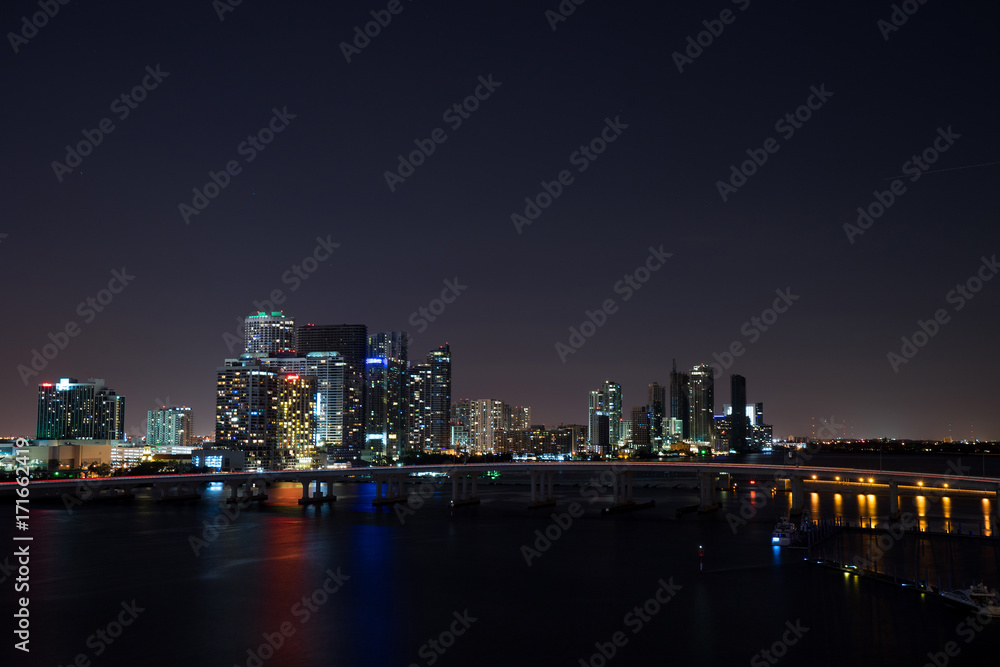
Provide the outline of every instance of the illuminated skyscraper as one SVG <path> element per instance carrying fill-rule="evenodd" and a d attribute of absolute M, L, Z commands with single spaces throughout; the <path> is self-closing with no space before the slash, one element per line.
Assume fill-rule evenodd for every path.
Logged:
<path fill-rule="evenodd" d="M 367 387 L 366 406 L 367 413 L 366 426 L 366 451 L 364 458 L 374 461 L 397 459 L 406 447 L 406 425 L 407 391 L 406 375 L 407 361 L 407 333 L 390 331 L 375 334 L 369 337 L 366 364 Z"/>
<path fill-rule="evenodd" d="M 632 407 L 630 425 L 630 433 L 631 451 L 643 450 L 649 450 L 652 444 L 652 430 L 653 418 L 652 411 L 649 406 Z"/>
<path fill-rule="evenodd" d="M 622 392 L 620 384 L 609 380 L 604 382 L 602 390 L 606 401 L 609 426 L 609 440 L 610 454 L 615 455 L 622 440 L 623 400 Z"/>
<path fill-rule="evenodd" d="M 193 414 L 190 407 L 165 407 L 158 410 L 151 410 L 147 412 L 147 426 L 146 445 L 181 446 L 193 446 L 194 442 L 193 421 Z"/>
<path fill-rule="evenodd" d="M 691 400 L 691 439 L 698 442 L 712 442 L 714 426 L 714 372 L 710 365 L 704 364 L 695 366 L 692 370 L 690 376 Z"/>
<path fill-rule="evenodd" d="M 256 357 L 268 356 L 292 353 L 295 348 L 295 327 L 293 318 L 284 316 L 283 312 L 273 312 L 269 315 L 263 311 L 245 318 L 244 333 L 245 340 L 244 353 Z"/>
<path fill-rule="evenodd" d="M 615 456 L 622 438 L 622 394 L 620 385 L 612 381 L 605 381 L 601 389 L 590 392 L 588 407 L 588 447 L 592 453 L 607 456 Z"/>
<path fill-rule="evenodd" d="M 432 449 L 440 451 L 449 449 L 451 445 L 451 357 L 449 345 L 447 343 L 428 353 L 427 362 L 430 367 L 430 408 L 428 414 L 428 422 L 430 445 Z"/>
<path fill-rule="evenodd" d="M 277 424 L 277 441 L 281 466 L 286 469 L 311 469 L 317 462 L 314 457 L 316 453 L 315 439 L 317 382 L 315 377 L 286 373 L 278 375 Z"/>
<path fill-rule="evenodd" d="M 746 396 L 746 382 L 744 377 L 736 374 L 731 374 L 731 390 L 732 412 L 730 416 L 729 433 L 729 448 L 739 453 L 745 453 L 748 449 L 748 439 L 749 431 L 748 426 Z"/>
<path fill-rule="evenodd" d="M 245 453 L 247 469 L 278 470 L 283 468 L 283 462 L 278 449 L 277 426 L 278 373 L 262 367 L 256 359 L 229 359 L 217 371 L 216 420 L 216 446 L 222 449 L 236 449 Z"/>
<path fill-rule="evenodd" d="M 648 387 L 648 400 L 647 405 L 650 418 L 649 430 L 650 440 L 650 444 L 658 448 L 662 443 L 664 438 L 667 415 L 666 410 L 666 388 L 653 381 Z"/>
<path fill-rule="evenodd" d="M 419 364 L 409 367 L 407 374 L 407 449 L 416 452 L 421 452 L 431 448 L 430 431 L 430 418 L 431 368 L 429 364 Z"/>
<path fill-rule="evenodd" d="M 366 442 L 365 426 L 366 412 L 365 403 L 367 388 L 365 376 L 368 341 L 366 324 L 316 325 L 308 324 L 296 328 L 296 346 L 298 354 L 303 355 L 314 352 L 338 352 L 347 364 L 347 370 L 344 395 L 343 449 L 338 458 L 344 461 L 359 461 Z"/>
<path fill-rule="evenodd" d="M 679 439 L 686 439 L 691 437 L 690 385 L 690 377 L 685 373 L 677 373 L 676 360 L 674 360 L 670 380 L 670 418 L 675 426 L 673 435 Z M 674 420 L 679 420 L 681 427 L 678 432 Z"/>
<path fill-rule="evenodd" d="M 68 439 L 124 440 L 125 398 L 106 386 L 103 379 L 92 378 L 82 383 L 73 378 L 61 378 L 57 384 L 43 383 L 38 386 L 38 400 L 36 438 L 41 440 Z"/>
<path fill-rule="evenodd" d="M 471 451 L 475 454 L 485 454 L 506 451 L 506 434 L 509 428 L 510 412 L 510 407 L 502 401 L 494 399 L 480 399 L 471 401 L 472 425 L 470 435 Z"/>
<path fill-rule="evenodd" d="M 347 372 L 347 364 L 337 352 L 311 352 L 300 356 L 263 357 L 259 361 L 260 367 L 280 373 L 292 373 L 316 378 L 314 447 L 317 454 L 326 454 L 329 460 L 340 461 L 351 461 L 352 452 L 344 443 L 344 397 Z"/>
<path fill-rule="evenodd" d="M 589 393 L 588 408 L 588 423 L 587 448 L 589 454 L 604 454 L 609 444 L 609 431 L 606 398 L 601 390 L 594 390 Z"/>
<path fill-rule="evenodd" d="M 452 402 L 452 426 L 451 430 L 452 448 L 458 452 L 466 452 L 470 451 L 473 420 L 473 414 L 472 401 L 466 397 Z"/>
<path fill-rule="evenodd" d="M 526 431 L 532 429 L 531 418 L 531 410 L 530 406 L 512 406 L 509 408 L 510 418 L 507 430 Z"/>

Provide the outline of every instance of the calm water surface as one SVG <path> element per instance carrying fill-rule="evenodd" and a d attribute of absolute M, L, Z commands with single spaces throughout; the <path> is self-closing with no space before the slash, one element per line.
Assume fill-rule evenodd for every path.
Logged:
<path fill-rule="evenodd" d="M 31 609 L 33 630 L 31 659 L 13 664 L 68 665 L 81 653 L 95 665 L 400 665 L 602 665 L 595 642 L 609 647 L 616 632 L 623 633 L 608 665 L 751 664 L 758 652 L 779 642 L 791 623 L 803 632 L 794 645 L 778 648 L 786 665 L 922 665 L 953 640 L 960 653 L 947 664 L 996 664 L 1000 651 L 1000 621 L 974 632 L 962 624 L 965 615 L 931 596 L 817 566 L 803 550 L 775 549 L 768 544 L 773 521 L 787 510 L 787 496 L 721 492 L 722 510 L 711 515 L 686 514 L 677 519 L 674 509 L 697 503 L 696 490 L 664 488 L 661 478 L 637 481 L 636 497 L 656 499 L 654 509 L 613 516 L 599 514 L 608 497 L 592 504 L 580 496 L 579 477 L 558 476 L 556 510 L 526 510 L 526 486 L 480 485 L 481 506 L 449 509 L 450 485 L 434 485 L 434 495 L 403 522 L 392 508 L 372 509 L 373 484 L 336 484 L 337 503 L 322 507 L 299 508 L 300 485 L 276 485 L 266 505 L 243 510 L 227 527 L 222 511 L 223 489 L 210 486 L 199 504 L 159 506 L 142 497 L 128 505 L 90 503 L 69 513 L 59 505 L 32 509 Z M 980 578 L 1000 586 L 1000 539 L 906 537 L 891 546 L 880 559 L 881 567 L 961 585 Z M 814 517 L 882 515 L 888 508 L 885 497 L 820 494 L 809 498 Z M 955 497 L 947 506 L 938 500 L 925 505 L 922 520 L 933 527 L 947 518 L 977 525 L 988 515 L 980 499 Z M 872 536 L 844 533 L 821 544 L 812 555 L 866 554 Z M 111 622 L 132 599 L 143 611 L 109 646 L 88 637 Z M 585 513 L 564 530 L 552 527 L 551 511 L 563 513 L 576 500 Z M 251 654 L 284 625 L 292 634 L 261 660 Z M 649 603 L 642 617 L 632 611 L 655 596 L 662 581 L 675 586 L 668 603 Z M 756 510 L 744 526 L 725 520 L 750 504 Z M 557 536 L 543 552 L 535 530 Z M 216 536 L 203 530 L 213 519 L 223 526 Z M 522 547 L 540 547 L 528 566 Z M 196 556 L 189 538 L 207 537 Z M 5 588 L 4 603 L 12 613 L 13 591 Z M 704 571 L 699 570 L 698 546 L 705 548 Z M 435 651 L 427 642 L 440 638 L 447 646 Z M 316 592 L 313 611 L 302 603 Z M 452 643 L 448 628 L 464 630 Z"/>

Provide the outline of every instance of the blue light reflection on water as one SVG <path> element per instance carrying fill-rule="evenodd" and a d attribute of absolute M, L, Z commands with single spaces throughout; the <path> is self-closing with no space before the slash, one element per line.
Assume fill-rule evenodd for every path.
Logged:
<path fill-rule="evenodd" d="M 272 486 L 268 504 L 246 509 L 195 557 L 188 540 L 221 514 L 222 489 L 209 489 L 198 506 L 154 506 L 141 499 L 132 506 L 96 505 L 80 508 L 71 517 L 59 508 L 39 511 L 37 588 L 39 659 L 64 665 L 85 648 L 86 637 L 101 619 L 110 620 L 121 601 L 136 598 L 147 610 L 133 628 L 101 657 L 101 664 L 128 664 L 156 645 L 158 657 L 174 664 L 246 664 L 248 653 L 285 622 L 293 623 L 296 632 L 265 665 L 347 665 L 425 664 L 417 650 L 449 627 L 453 612 L 467 609 L 480 620 L 442 658 L 440 664 L 524 664 L 537 661 L 572 665 L 624 626 L 624 615 L 654 594 L 661 577 L 682 584 L 682 590 L 615 656 L 615 664 L 648 664 L 667 654 L 702 664 L 743 664 L 761 647 L 778 638 L 785 622 L 800 618 L 813 630 L 789 655 L 788 664 L 838 664 L 879 659 L 893 665 L 906 658 L 915 664 L 954 636 L 953 628 L 961 619 L 935 600 L 805 563 L 797 552 L 770 547 L 769 536 L 782 496 L 734 533 L 723 517 L 742 500 L 725 493 L 720 515 L 674 518 L 673 508 L 691 504 L 697 493 L 637 489 L 637 497 L 656 497 L 654 510 L 603 518 L 573 487 L 556 488 L 563 501 L 557 509 L 529 512 L 524 507 L 524 488 L 489 487 L 482 506 L 450 511 L 444 489 L 402 523 L 393 508 L 371 509 L 373 485 L 336 484 L 337 504 L 299 508 L 300 485 Z M 580 502 L 587 512 L 527 566 L 521 547 L 532 546 L 570 500 Z M 986 572 L 988 557 L 935 544 L 914 555 L 959 569 Z M 339 568 L 352 578 L 304 622 L 292 610 Z M 997 634 L 985 634 L 972 647 L 996 645 Z M 162 634 L 183 632 L 184 641 L 162 642 Z M 698 545 L 705 547 L 704 572 L 699 571 Z"/>

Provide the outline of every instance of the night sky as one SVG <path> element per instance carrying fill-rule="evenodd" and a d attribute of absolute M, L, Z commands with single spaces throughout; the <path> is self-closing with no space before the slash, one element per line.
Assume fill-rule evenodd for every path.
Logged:
<path fill-rule="evenodd" d="M 493 398 L 532 407 L 534 423 L 586 423 L 587 393 L 609 378 L 622 384 L 625 410 L 645 403 L 648 382 L 668 384 L 671 364 L 717 363 L 716 412 L 729 400 L 729 371 L 746 376 L 749 401 L 762 401 L 776 436 L 810 435 L 814 418 L 845 423 L 840 436 L 940 437 L 1000 439 L 997 389 L 1000 279 L 971 285 L 970 300 L 950 291 L 1000 270 L 982 261 L 1000 255 L 997 100 L 997 8 L 981 1 L 904 2 L 915 14 L 891 31 L 892 3 L 735 2 L 636 3 L 589 0 L 556 22 L 559 2 L 400 2 L 387 2 L 277 3 L 246 0 L 219 16 L 221 1 L 67 3 L 26 41 L 7 36 L 2 59 L 6 94 L 0 263 L 5 289 L 0 435 L 33 435 L 38 382 L 99 376 L 126 397 L 128 431 L 145 431 L 145 412 L 165 401 L 194 407 L 197 433 L 213 433 L 215 370 L 234 353 L 225 337 L 274 290 L 283 290 L 281 308 L 299 323 L 366 323 L 370 330 L 408 330 L 411 361 L 447 340 L 453 352 L 453 398 Z M 37 376 L 18 371 L 70 322 L 80 329 Z M 385 174 L 441 128 L 432 154 L 390 187 Z M 899 177 L 893 203 L 865 229 L 844 229 Z M 565 171 L 560 194 L 527 225 L 511 220 Z M 3 4 L 2 30 L 20 32 L 38 3 L 19 0 Z M 570 332 L 611 298 L 613 313 L 576 350 Z M 638 290 L 625 289 L 624 277 L 645 266 L 652 249 L 671 254 Z M 343 53 L 374 12 L 392 20 L 362 48 Z M 118 271 L 134 277 L 98 313 L 87 308 Z M 425 326 L 419 313 L 457 279 L 459 296 Z M 762 332 L 752 322 L 774 304 L 777 290 L 798 297 Z M 304 281 L 292 271 L 317 249 L 318 239 L 337 245 Z M 719 187 L 750 155 L 768 158 L 735 190 Z M 903 341 L 940 310 L 936 331 L 903 357 Z M 227 185 L 202 203 L 194 195 L 232 162 Z M 84 141 L 84 131 L 101 141 L 74 167 L 65 147 Z M 940 153 L 926 174 L 909 162 L 939 139 Z M 602 134 L 614 138 L 592 160 L 577 152 Z M 260 150 L 245 141 L 269 125 L 279 129 Z M 700 53 L 686 39 L 723 28 Z M 811 101 L 804 123 L 782 120 Z M 736 342 L 744 351 L 727 366 L 723 354 Z M 133 107 L 120 97 L 146 82 Z M 207 203 L 195 216 L 179 208 Z M 470 96 L 468 113 L 451 109 Z M 686 48 L 697 57 L 676 63 Z"/>

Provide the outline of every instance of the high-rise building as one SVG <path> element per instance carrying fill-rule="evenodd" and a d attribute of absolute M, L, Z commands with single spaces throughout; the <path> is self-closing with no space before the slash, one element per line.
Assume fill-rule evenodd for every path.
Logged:
<path fill-rule="evenodd" d="M 281 373 L 292 373 L 316 378 L 314 446 L 316 454 L 325 454 L 328 460 L 339 461 L 355 461 L 358 455 L 345 445 L 344 438 L 345 387 L 347 376 L 347 365 L 338 352 L 312 352 L 297 356 L 264 357 L 257 360 L 259 367 Z M 239 363 L 236 359 L 227 362 Z"/>
<path fill-rule="evenodd" d="M 532 429 L 531 418 L 531 410 L 530 406 L 513 406 L 509 408 L 510 412 L 510 421 L 508 426 L 508 430 L 513 430 L 526 431 Z"/>
<path fill-rule="evenodd" d="M 691 402 L 691 439 L 697 442 L 712 442 L 714 427 L 714 372 L 709 364 L 695 365 L 690 374 Z"/>
<path fill-rule="evenodd" d="M 510 425 L 511 411 L 509 406 L 502 401 L 494 399 L 478 399 L 471 402 L 472 424 L 470 434 L 470 448 L 473 454 L 503 453 L 509 450 L 506 440 L 506 435 Z"/>
<path fill-rule="evenodd" d="M 374 461 L 397 460 L 406 448 L 406 422 L 407 390 L 406 375 L 408 351 L 407 336 L 405 332 L 386 331 L 369 336 L 366 363 L 367 388 L 366 405 L 366 445 L 364 458 Z"/>
<path fill-rule="evenodd" d="M 610 455 L 616 455 L 622 439 L 623 403 L 622 390 L 620 384 L 609 380 L 604 382 L 602 390 L 605 396 L 609 421 L 609 439 Z"/>
<path fill-rule="evenodd" d="M 337 459 L 355 461 L 360 459 L 366 443 L 365 423 L 366 419 L 365 401 L 367 392 L 366 375 L 366 363 L 368 347 L 367 326 L 362 324 L 320 325 L 307 324 L 297 327 L 295 345 L 298 354 L 303 355 L 314 352 L 337 352 L 347 364 L 344 397 L 343 448 Z"/>
<path fill-rule="evenodd" d="M 678 439 L 687 439 L 691 437 L 690 385 L 690 379 L 687 373 L 678 373 L 675 360 L 674 359 L 670 382 L 670 415 L 671 420 L 680 420 L 680 431 L 674 426 L 674 437 Z"/>
<path fill-rule="evenodd" d="M 452 412 L 451 445 L 456 452 L 469 452 L 471 445 L 471 432 L 473 420 L 473 414 L 472 401 L 466 397 L 452 402 Z"/>
<path fill-rule="evenodd" d="M 245 318 L 244 333 L 244 353 L 256 357 L 293 353 L 295 349 L 295 331 L 294 318 L 285 316 L 282 312 L 275 312 L 267 313 L 262 311 Z"/>
<path fill-rule="evenodd" d="M 277 441 L 281 466 L 285 469 L 310 469 L 318 465 L 315 441 L 317 381 L 315 377 L 290 373 L 283 373 L 278 376 L 277 418 Z"/>
<path fill-rule="evenodd" d="M 731 396 L 732 412 L 730 416 L 728 449 L 744 454 L 748 448 L 748 428 L 746 396 L 746 382 L 743 376 L 736 374 L 731 374 Z"/>
<path fill-rule="evenodd" d="M 164 407 L 158 410 L 151 410 L 147 412 L 147 430 L 146 445 L 183 446 L 194 446 L 193 415 L 191 407 Z"/>
<path fill-rule="evenodd" d="M 765 447 L 770 447 L 772 443 L 773 433 L 773 429 L 771 425 L 764 423 L 764 410 L 762 401 L 755 404 L 747 406 L 748 415 L 752 410 L 754 417 L 751 429 L 751 437 L 752 449 L 755 451 L 760 451 Z"/>
<path fill-rule="evenodd" d="M 427 364 L 417 364 L 409 367 L 407 375 L 407 449 L 417 452 L 421 452 L 430 449 L 430 420 L 431 366 Z"/>
<path fill-rule="evenodd" d="M 448 450 L 451 445 L 451 357 L 449 343 L 445 344 L 429 352 L 426 363 L 430 366 L 430 385 L 428 422 L 430 446 L 433 450 L 440 451 Z"/>
<path fill-rule="evenodd" d="M 648 400 L 647 405 L 650 417 L 650 444 L 657 448 L 662 444 L 666 434 L 666 421 L 667 417 L 666 408 L 666 387 L 659 385 L 656 381 L 648 385 Z"/>
<path fill-rule="evenodd" d="M 588 423 L 587 448 L 589 454 L 604 454 L 610 441 L 609 426 L 606 397 L 600 389 L 589 392 L 588 413 Z"/>
<path fill-rule="evenodd" d="M 559 454 L 580 455 L 587 453 L 587 426 L 578 424 L 571 424 L 567 425 L 561 424 L 550 431 L 554 437 L 555 448 L 555 453 Z"/>
<path fill-rule="evenodd" d="M 653 441 L 653 411 L 650 406 L 632 407 L 631 416 L 631 451 L 648 450 L 651 448 Z"/>
<path fill-rule="evenodd" d="M 605 381 L 599 390 L 591 391 L 589 395 L 588 412 L 588 448 L 591 453 L 611 457 L 616 456 L 623 437 L 622 400 L 622 393 L 620 385 L 612 381 Z"/>
<path fill-rule="evenodd" d="M 451 446 L 456 452 L 463 453 L 469 452 L 471 447 L 471 431 L 473 414 L 472 407 L 472 402 L 469 398 L 464 398 L 453 401 L 451 412 L 452 417 L 451 434 Z"/>
<path fill-rule="evenodd" d="M 622 419 L 620 426 L 620 439 L 618 449 L 619 452 L 626 452 L 631 450 L 632 440 L 632 423 L 631 419 Z"/>
<path fill-rule="evenodd" d="M 40 440 L 72 439 L 123 440 L 125 436 L 125 398 L 106 386 L 103 379 L 92 378 L 82 383 L 73 378 L 61 378 L 58 383 L 43 383 L 39 385 L 36 430 L 36 438 Z"/>
<path fill-rule="evenodd" d="M 253 359 L 245 355 L 240 359 L 228 359 L 217 372 L 216 421 L 216 446 L 221 449 L 233 449 L 245 452 L 247 468 L 251 470 L 278 470 L 313 466 L 317 462 L 317 429 L 318 404 L 325 399 L 318 387 L 321 382 L 337 383 L 338 367 L 343 372 L 337 357 L 322 356 L 307 358 L 271 358 Z M 313 365 L 313 375 L 307 375 L 310 361 Z"/>
<path fill-rule="evenodd" d="M 232 449 L 245 452 L 247 470 L 283 470 L 283 462 L 279 451 L 277 430 L 278 372 L 260 366 L 259 361 L 251 359 L 229 359 L 217 371 L 216 422 L 216 446 L 220 449 Z"/>

